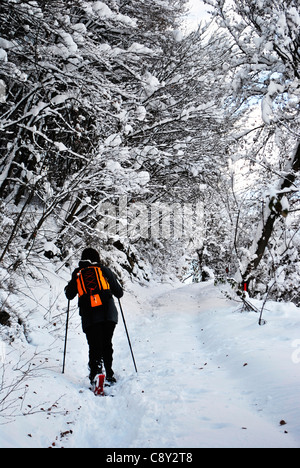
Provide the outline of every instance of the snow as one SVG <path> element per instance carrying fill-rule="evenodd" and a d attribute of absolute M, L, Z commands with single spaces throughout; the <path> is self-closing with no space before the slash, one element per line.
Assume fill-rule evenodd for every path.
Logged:
<path fill-rule="evenodd" d="M 183 35 L 182 31 L 178 30 L 174 30 L 173 33 L 174 38 L 176 41 L 177 42 L 181 42 L 183 39 Z"/>
<path fill-rule="evenodd" d="M 67 94 L 60 94 L 51 99 L 51 103 L 54 105 L 59 105 L 65 103 L 65 101 L 69 99 L 71 96 Z"/>
<path fill-rule="evenodd" d="M 28 115 L 32 115 L 36 117 L 37 116 L 45 109 L 49 106 L 49 104 L 42 101 L 40 101 L 36 106 L 32 107 L 32 108 L 28 113 Z"/>
<path fill-rule="evenodd" d="M 14 44 L 12 42 L 5 39 L 1 37 L 0 38 L 0 48 L 5 49 L 10 49 L 14 47 Z"/>
<path fill-rule="evenodd" d="M 267 94 L 262 100 L 261 106 L 262 112 L 262 118 L 264 123 L 268 125 L 271 123 L 272 112 L 272 108 L 273 102 L 270 96 Z"/>
<path fill-rule="evenodd" d="M 184 262 L 179 252 L 187 244 L 190 254 L 200 247 L 209 263 L 202 270 L 211 273 L 210 267 L 221 271 L 239 261 L 244 273 L 255 254 L 268 214 L 281 212 L 259 272 L 255 292 L 262 298 L 267 286 L 274 297 L 291 297 L 300 280 L 297 269 L 299 240 L 296 187 L 279 191 L 282 180 L 290 181 L 294 160 L 289 149 L 296 145 L 299 86 L 292 54 L 299 33 L 300 17 L 295 7 L 270 9 L 256 19 L 262 35 L 258 38 L 246 15 L 229 12 L 214 39 L 210 40 L 212 30 L 188 37 L 176 29 L 175 10 L 168 0 L 149 2 L 136 2 L 136 12 L 124 2 L 80 1 L 80 8 L 72 8 L 71 1 L 63 12 L 57 3 L 44 9 L 45 2 L 10 0 L 2 16 L 7 25 L 15 10 L 20 21 L 19 29 L 4 32 L 13 42 L 0 37 L 0 62 L 6 70 L 0 83 L 0 102 L 7 102 L 1 125 L 7 136 L 3 144 L 1 184 L 5 188 L 1 211 L 4 262 L 0 270 L 1 321 L 0 332 L 0 447 L 232 447 L 299 447 L 299 310 L 290 304 L 267 303 L 264 312 L 265 326 L 259 327 L 256 313 L 240 313 L 240 304 L 229 302 L 212 283 L 193 285 L 151 283 L 145 288 L 127 282 L 124 305 L 139 371 L 134 372 L 122 322 L 118 326 L 115 338 L 115 368 L 119 383 L 109 391 L 115 398 L 97 399 L 87 390 L 87 346 L 80 324 L 75 300 L 72 304 L 66 375 L 61 375 L 66 305 L 63 288 L 71 274 L 57 260 L 71 248 L 77 253 L 83 238 L 94 242 L 102 228 L 101 244 L 112 247 L 117 231 L 123 235 L 133 226 L 133 242 L 119 264 L 138 269 L 135 262 L 145 253 L 157 268 L 172 255 L 182 268 Z M 206 238 L 188 227 L 188 211 L 179 205 L 193 193 L 195 202 L 199 194 L 213 227 L 208 226 Z M 175 242 L 136 242 L 151 220 L 153 234 L 170 238 L 172 229 Z M 253 110 L 261 101 L 262 122 L 246 117 L 244 105 L 235 113 L 233 102 L 247 102 Z M 236 48 L 221 31 L 225 25 L 236 40 Z M 52 147 L 56 148 L 58 179 L 54 173 Z M 107 233 L 101 220 L 114 225 L 115 231 Z M 225 170 L 228 158 L 232 160 L 232 171 Z M 127 10 L 138 20 L 118 13 Z M 224 15 L 231 6 L 230 0 L 224 4 Z M 273 129 L 263 129 L 263 124 L 274 124 Z M 237 250 L 230 256 L 233 239 Z M 183 221 L 186 239 L 181 240 Z M 270 184 L 269 197 L 263 195 Z M 231 78 L 236 95 L 231 93 Z M 8 314 L 10 326 L 4 324 Z M 115 207 L 118 195 L 122 201 Z M 44 261 L 37 261 L 37 252 Z"/>
<path fill-rule="evenodd" d="M 146 94 L 148 97 L 150 96 L 159 89 L 161 85 L 157 77 L 156 77 L 149 72 L 147 71 L 144 75 L 143 80 L 143 84 Z"/>
<path fill-rule="evenodd" d="M 290 7 L 287 12 L 287 18 L 298 27 L 300 27 L 300 14 L 298 10 L 294 7 Z"/>
<path fill-rule="evenodd" d="M 7 62 L 8 60 L 6 51 L 4 49 L 0 48 L 0 61 L 2 61 Z"/>
<path fill-rule="evenodd" d="M 117 147 L 121 145 L 122 141 L 121 136 L 118 134 L 112 134 L 106 139 L 104 144 L 107 146 L 113 147 Z"/>
<path fill-rule="evenodd" d="M 129 17 L 125 15 L 119 14 L 114 13 L 105 3 L 98 1 L 93 4 L 92 9 L 97 15 L 103 18 L 107 18 L 122 22 L 128 26 L 135 27 L 137 26 L 137 20 Z"/>
<path fill-rule="evenodd" d="M 113 16 L 113 14 L 109 7 L 105 4 L 102 2 L 98 1 L 94 3 L 92 7 L 95 12 L 102 16 L 107 17 Z"/>
<path fill-rule="evenodd" d="M 108 160 L 106 163 L 106 165 L 107 169 L 111 171 L 111 172 L 120 171 L 122 168 L 119 162 L 111 160 Z"/>
<path fill-rule="evenodd" d="M 128 52 L 130 52 L 138 54 L 146 54 L 153 55 L 154 53 L 155 52 L 151 49 L 147 47 L 142 44 L 137 43 L 133 43 L 128 49 Z"/>
<path fill-rule="evenodd" d="M 1 78 L 0 80 L 0 103 L 5 103 L 6 101 L 6 84 Z"/>
<path fill-rule="evenodd" d="M 60 142 L 56 142 L 54 143 L 58 150 L 59 151 L 61 152 L 68 151 L 68 148 L 63 144 L 65 143 Z"/>
<path fill-rule="evenodd" d="M 140 121 L 144 121 L 147 115 L 147 111 L 145 107 L 143 106 L 138 106 L 136 110 L 136 115 L 138 120 Z"/>
<path fill-rule="evenodd" d="M 240 313 L 240 305 L 226 299 L 220 288 L 208 283 L 186 285 L 152 282 L 144 287 L 128 282 L 122 303 L 138 369 L 135 373 L 121 317 L 114 338 L 114 367 L 118 383 L 105 391 L 114 397 L 96 398 L 88 388 L 87 367 L 87 344 L 82 332 L 75 300 L 71 307 L 65 375 L 61 374 L 62 355 L 64 340 L 66 303 L 62 290 L 71 273 L 61 268 L 58 274 L 50 263 L 45 262 L 39 281 L 27 280 L 24 286 L 27 296 L 17 304 L 18 309 L 31 310 L 26 341 L 16 334 L 15 341 L 2 352 L 6 378 L 16 378 L 17 372 L 12 372 L 12 366 L 25 369 L 30 359 L 31 367 L 21 390 L 15 392 L 14 413 L 12 417 L 1 418 L 5 425 L 0 427 L 0 448 L 48 448 L 149 448 L 254 447 L 283 448 L 300 447 L 300 411 L 298 403 L 300 387 L 300 370 L 299 309 L 292 304 L 267 303 L 263 317 L 268 322 L 263 326 L 258 326 L 258 315 L 254 312 Z M 256 307 L 262 305 L 256 300 Z"/>
<path fill-rule="evenodd" d="M 71 25 L 72 29 L 78 33 L 79 34 L 84 34 L 84 36 L 87 32 L 87 29 L 85 25 L 82 23 L 79 23 Z"/>
<path fill-rule="evenodd" d="M 69 33 L 63 32 L 61 32 L 60 35 L 65 45 L 68 49 L 70 53 L 70 54 L 74 54 L 77 52 L 78 48 L 77 44 L 74 41 L 72 37 Z"/>

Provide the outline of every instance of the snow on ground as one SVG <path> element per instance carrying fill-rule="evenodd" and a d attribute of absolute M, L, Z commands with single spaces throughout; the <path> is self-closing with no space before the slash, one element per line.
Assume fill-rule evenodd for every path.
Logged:
<path fill-rule="evenodd" d="M 114 338 L 114 369 L 119 382 L 107 391 L 111 396 L 96 398 L 88 388 L 87 369 L 87 344 L 81 329 L 75 300 L 72 304 L 65 376 L 61 374 L 66 302 L 62 290 L 69 275 L 59 272 L 60 278 L 53 271 L 48 287 L 30 286 L 31 295 L 26 300 L 26 308 L 32 301 L 32 312 L 29 318 L 28 343 L 16 337 L 11 347 L 7 346 L 3 369 L 8 381 L 25 373 L 24 382 L 16 388 L 9 400 L 14 402 L 14 415 L 9 416 L 9 409 L 0 412 L 0 447 L 131 448 L 270 447 L 300 447 L 300 413 L 299 404 L 300 378 L 300 351 L 300 310 L 291 304 L 268 303 L 264 314 L 267 324 L 259 327 L 257 313 L 240 312 L 239 305 L 226 299 L 222 292 L 211 283 L 185 286 L 153 283 L 146 288 L 130 284 L 122 301 L 138 369 L 135 373 L 121 317 Z"/>

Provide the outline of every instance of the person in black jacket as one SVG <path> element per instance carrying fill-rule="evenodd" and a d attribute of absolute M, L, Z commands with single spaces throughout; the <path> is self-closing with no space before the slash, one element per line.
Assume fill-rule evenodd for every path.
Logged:
<path fill-rule="evenodd" d="M 89 348 L 89 358 L 90 380 L 92 384 L 97 374 L 102 374 L 102 363 L 104 363 L 106 374 L 106 381 L 113 383 L 116 381 L 112 367 L 113 359 L 113 351 L 112 340 L 115 328 L 118 321 L 118 312 L 114 302 L 113 295 L 118 298 L 123 297 L 123 291 L 114 274 L 110 269 L 101 264 L 99 253 L 94 249 L 88 248 L 83 251 L 81 260 L 77 269 L 73 272 L 71 280 L 65 288 L 65 293 L 68 300 L 72 300 L 79 294 L 79 312 L 81 317 L 83 330 L 86 335 Z M 92 307 L 87 293 L 80 296 L 78 289 L 78 275 L 85 269 L 92 266 L 100 267 L 105 281 L 109 283 L 109 289 L 106 293 L 106 298 L 101 305 Z"/>

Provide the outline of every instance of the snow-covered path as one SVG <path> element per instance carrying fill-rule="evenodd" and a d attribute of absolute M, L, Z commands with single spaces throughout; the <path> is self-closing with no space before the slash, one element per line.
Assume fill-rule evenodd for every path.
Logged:
<path fill-rule="evenodd" d="M 47 420 L 41 423 L 42 414 L 24 418 L 26 422 L 13 423 L 7 427 L 6 437 L 0 435 L 0 446 L 25 446 L 46 447 L 53 443 L 55 447 L 144 448 L 239 447 L 300 447 L 300 413 L 298 399 L 300 388 L 300 364 L 295 364 L 291 358 L 293 351 L 292 344 L 299 334 L 299 310 L 295 306 L 274 304 L 266 327 L 258 327 L 255 313 L 239 314 L 237 305 L 226 300 L 219 289 L 208 283 L 175 288 L 168 285 L 158 285 L 147 288 L 135 288 L 136 300 L 131 292 L 124 295 L 123 304 L 139 372 L 135 374 L 121 318 L 114 338 L 115 356 L 114 366 L 119 382 L 109 391 L 115 397 L 95 398 L 89 390 L 86 376 L 87 346 L 80 330 L 77 314 L 72 317 L 65 376 L 59 375 L 59 370 L 46 372 L 40 382 L 41 388 L 48 388 L 48 396 L 43 391 L 43 398 L 59 398 L 58 413 L 49 414 Z M 279 425 L 283 419 L 287 425 Z"/>
<path fill-rule="evenodd" d="M 261 348 L 261 355 L 255 347 L 255 336 L 264 330 L 257 326 L 257 318 L 255 314 L 231 314 L 238 308 L 225 299 L 223 294 L 212 285 L 205 284 L 188 286 L 167 292 L 153 300 L 152 305 L 147 296 L 140 319 L 135 321 L 134 336 L 141 335 L 140 346 L 136 350 L 141 367 L 136 388 L 143 392 L 140 404 L 143 408 L 136 438 L 131 442 L 134 447 L 286 447 L 300 445 L 300 438 L 296 441 L 290 439 L 279 424 L 284 417 L 288 418 L 284 402 L 281 409 L 278 401 L 275 401 L 274 416 L 274 424 L 268 406 L 277 395 L 272 395 L 273 388 L 282 383 L 280 399 L 286 398 L 286 382 L 280 375 L 280 364 L 276 375 L 273 368 L 265 369 L 263 359 L 264 353 L 269 351 L 265 346 Z M 300 369 L 291 362 L 291 349 L 285 345 L 288 355 L 281 357 L 279 364 L 286 356 L 295 374 L 295 380 L 292 384 L 299 385 Z M 298 405 L 297 396 L 297 388 L 291 387 L 291 398 L 295 397 L 294 405 Z M 250 326 L 249 332 L 237 336 L 241 328 Z M 266 379 L 259 375 L 271 373 Z M 262 388 L 267 381 L 267 388 Z M 249 342 L 253 348 L 249 350 Z M 148 309 L 151 314 L 144 312 Z M 276 412 L 282 410 L 283 414 Z"/>

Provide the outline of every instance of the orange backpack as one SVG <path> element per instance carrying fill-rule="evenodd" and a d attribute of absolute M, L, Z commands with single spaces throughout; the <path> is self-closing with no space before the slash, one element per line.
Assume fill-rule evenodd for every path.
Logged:
<path fill-rule="evenodd" d="M 103 305 L 103 297 L 101 297 L 103 291 L 110 291 L 110 286 L 108 282 L 103 275 L 101 268 L 97 266 L 90 266 L 79 271 L 77 278 L 77 287 L 79 298 L 85 295 L 90 296 L 90 304 L 92 308 L 97 307 Z"/>

